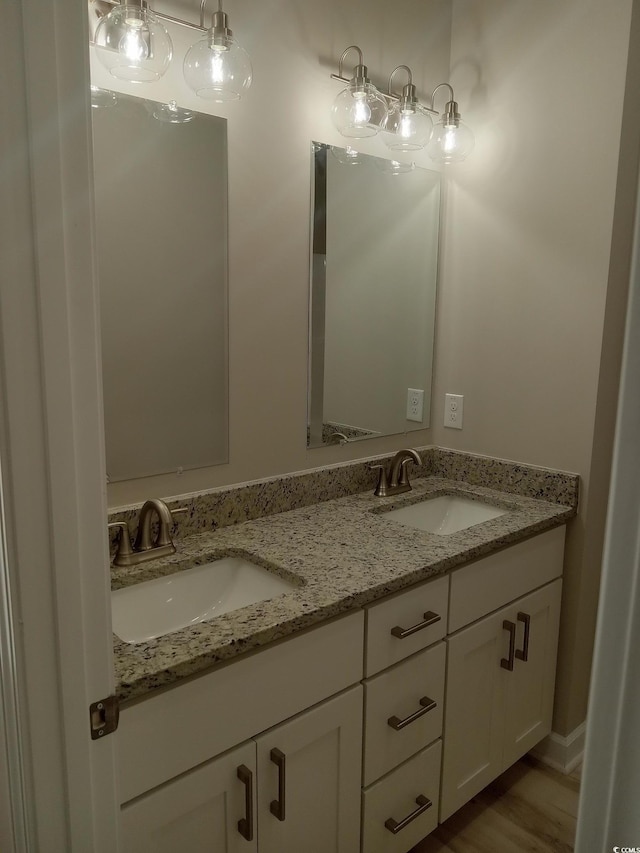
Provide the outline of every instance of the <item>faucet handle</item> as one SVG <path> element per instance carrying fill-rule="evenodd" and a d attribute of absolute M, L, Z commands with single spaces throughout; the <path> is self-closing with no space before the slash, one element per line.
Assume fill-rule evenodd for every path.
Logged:
<path fill-rule="evenodd" d="M 388 492 L 388 482 L 386 469 L 384 464 L 375 464 L 368 467 L 372 470 L 379 470 L 378 482 L 373 495 L 380 497 L 386 496 Z"/>
<path fill-rule="evenodd" d="M 133 551 L 132 551 L 129 527 L 127 521 L 122 521 L 120 522 L 116 522 L 108 523 L 108 528 L 119 528 L 121 531 L 118 541 L 117 549 L 114 561 L 114 565 L 127 565 L 129 562 L 121 563 L 122 559 L 132 556 Z"/>

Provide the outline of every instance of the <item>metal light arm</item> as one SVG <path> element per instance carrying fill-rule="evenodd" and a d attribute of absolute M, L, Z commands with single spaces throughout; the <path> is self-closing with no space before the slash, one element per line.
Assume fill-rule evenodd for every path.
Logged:
<path fill-rule="evenodd" d="M 341 81 L 348 84 L 352 82 L 352 80 L 366 80 L 368 69 L 363 63 L 363 54 L 361 49 L 356 45 L 351 45 L 345 49 L 339 61 L 338 75 L 332 73 L 331 78 Z M 347 78 L 343 76 L 343 66 L 346 55 L 351 50 L 355 50 L 358 54 L 359 60 L 358 64 L 354 67 L 353 78 Z"/>
<path fill-rule="evenodd" d="M 207 0 L 203 0 L 200 15 L 200 24 L 198 24 L 157 11 L 153 9 L 154 14 L 161 20 L 182 26 L 199 31 L 205 32 L 209 29 L 204 25 L 204 6 Z M 97 7 L 104 6 L 114 7 L 125 5 L 137 6 L 141 8 L 149 8 L 148 0 L 125 0 L 125 2 L 120 2 L 120 0 L 99 0 L 99 3 L 94 0 L 90 0 L 90 4 Z"/>
<path fill-rule="evenodd" d="M 419 105 L 416 88 L 413 82 L 411 69 L 405 65 L 399 65 L 390 73 L 388 84 L 388 90 L 384 96 L 394 101 L 401 101 L 403 105 L 415 108 Z M 401 70 L 406 71 L 408 79 L 407 83 L 403 88 L 402 96 L 392 91 L 392 81 L 395 74 Z M 425 107 L 420 104 L 421 108 L 427 112 L 437 114 L 437 111 L 433 109 L 433 96 L 431 102 L 431 107 Z"/>
<path fill-rule="evenodd" d="M 443 114 L 443 121 L 445 125 L 458 126 L 460 122 L 460 115 L 452 86 L 448 83 L 442 83 L 437 85 L 431 94 L 431 110 L 434 112 L 438 112 L 433 109 L 435 96 L 438 90 L 444 87 L 448 88 L 450 93 L 450 100 L 446 102 Z"/>

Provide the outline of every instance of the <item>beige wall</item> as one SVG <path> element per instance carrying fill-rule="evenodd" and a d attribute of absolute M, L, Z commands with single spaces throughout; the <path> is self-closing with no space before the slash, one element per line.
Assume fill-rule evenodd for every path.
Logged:
<path fill-rule="evenodd" d="M 182 78 L 180 61 L 174 61 L 167 78 L 144 88 L 150 99 L 174 98 L 184 105 L 228 117 L 229 173 L 229 217 L 230 461 L 228 465 L 109 486 L 109 506 L 117 506 L 154 496 L 166 496 L 349 460 L 405 446 L 408 440 L 403 435 L 352 445 L 306 450 L 309 254 L 310 140 L 340 145 L 345 142 L 330 123 L 329 109 L 342 84 L 330 79 L 342 51 L 352 43 L 360 44 L 373 81 L 384 87 L 391 70 L 400 63 L 411 65 L 419 90 L 428 92 L 449 74 L 450 0 L 434 0 L 428 4 L 399 0 L 391 6 L 382 0 L 330 0 L 320 3 L 309 0 L 265 0 L 259 4 L 238 3 L 228 10 L 233 33 L 253 58 L 254 85 L 240 102 L 225 107 L 207 104 L 191 94 Z M 172 29 L 177 56 L 193 36 L 184 28 Z M 363 141 L 363 152 L 385 156 L 386 150 L 380 139 Z M 429 444 L 428 430 L 411 433 L 411 444 Z M 92 64 L 93 82 L 108 86 L 112 81 Z M 120 86 L 122 91 L 141 92 L 140 86 Z M 159 10 L 172 12 L 168 4 L 158 1 Z M 185 15 L 186 3 L 176 7 Z"/>
<path fill-rule="evenodd" d="M 464 115 L 477 131 L 475 155 L 459 168 L 449 188 L 437 345 L 433 442 L 455 448 L 578 472 L 584 478 L 581 509 L 568 537 L 555 730 L 565 736 L 585 719 L 599 573 L 601 539 L 594 533 L 604 514 L 608 472 L 599 478 L 597 495 L 589 493 L 611 243 L 631 1 L 625 0 L 604 4 L 596 0 L 545 0 L 534 4 L 520 0 L 453 0 L 452 78 Z M 465 395 L 465 427 L 461 433 L 442 428 L 442 399 L 446 391 Z M 615 400 L 616 358 L 607 369 Z"/>
<path fill-rule="evenodd" d="M 451 77 L 463 115 L 477 135 L 474 155 L 452 173 L 448 193 L 438 311 L 432 429 L 411 434 L 411 443 L 440 445 L 579 472 L 584 484 L 581 511 L 569 534 L 555 729 L 564 735 L 584 720 L 599 575 L 599 563 L 617 363 L 615 339 L 623 310 L 624 258 L 611 272 L 616 289 L 607 297 L 631 0 L 482 0 L 439 0 L 428 5 L 402 0 L 390 6 L 380 0 L 318 3 L 268 0 L 259 6 L 238 3 L 230 13 L 232 27 L 253 58 L 255 83 L 242 102 L 214 111 L 229 118 L 230 248 L 230 465 L 112 487 L 109 497 L 112 506 L 322 465 L 395 449 L 408 441 L 402 436 L 306 451 L 305 430 L 307 369 L 309 140 L 342 143 L 330 123 L 328 110 L 339 86 L 329 78 L 344 47 L 359 42 L 375 82 L 381 82 L 396 64 L 411 64 L 422 90 L 448 77 L 451 45 Z M 442 428 L 444 392 L 465 394 L 465 429 L 459 432 Z M 203 109 L 182 83 L 178 64 L 152 97 L 162 98 L 162 88 L 185 105 Z M 616 249 L 624 255 L 628 241 L 624 226 L 629 199 L 617 211 Z M 375 139 L 361 146 L 366 153 L 381 153 Z"/>

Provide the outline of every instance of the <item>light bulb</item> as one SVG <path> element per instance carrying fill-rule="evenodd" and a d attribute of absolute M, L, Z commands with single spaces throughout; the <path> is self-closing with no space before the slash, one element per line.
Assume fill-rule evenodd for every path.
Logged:
<path fill-rule="evenodd" d="M 430 138 L 433 126 L 430 116 L 419 104 L 404 106 L 399 102 L 392 107 L 385 121 L 382 134 L 384 142 L 391 150 L 408 151 L 420 150 L 426 146 Z"/>
<path fill-rule="evenodd" d="M 474 148 L 474 137 L 472 131 L 461 120 L 454 123 L 447 122 L 445 117 L 436 124 L 430 141 L 427 146 L 427 152 L 433 160 L 442 164 L 447 164 L 463 161 Z"/>
<path fill-rule="evenodd" d="M 387 114 L 387 103 L 372 83 L 361 83 L 357 86 L 351 84 L 341 91 L 332 105 L 331 115 L 334 125 L 342 135 L 348 138 L 362 138 L 374 136 L 383 124 Z"/>
<path fill-rule="evenodd" d="M 144 6 L 128 5 L 119 5 L 100 21 L 95 32 L 96 53 L 100 62 L 114 77 L 134 82 L 151 82 L 160 78 L 168 68 L 172 55 L 172 41 L 166 29 L 153 12 Z"/>
<path fill-rule="evenodd" d="M 252 68 L 248 54 L 229 34 L 219 38 L 216 28 L 212 27 L 204 38 L 194 44 L 186 54 L 183 67 L 185 80 L 190 87 L 199 97 L 219 102 L 237 100 L 250 87 L 252 79 Z"/>

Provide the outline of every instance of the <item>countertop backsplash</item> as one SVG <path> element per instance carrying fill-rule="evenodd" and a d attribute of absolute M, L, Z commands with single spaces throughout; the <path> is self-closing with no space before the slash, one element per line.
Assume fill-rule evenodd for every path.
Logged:
<path fill-rule="evenodd" d="M 375 464 L 389 464 L 394 454 L 386 454 L 359 461 L 339 464 L 247 483 L 215 488 L 209 491 L 174 497 L 165 499 L 170 509 L 186 508 L 187 512 L 175 516 L 174 538 L 180 539 L 201 532 L 209 532 L 224 527 L 374 489 L 379 475 L 370 467 Z M 410 465 L 409 479 L 432 476 L 483 486 L 508 493 L 578 508 L 579 477 L 575 474 L 436 447 L 418 448 L 423 463 L 421 467 Z M 112 509 L 109 513 L 109 521 L 127 521 L 134 537 L 140 505 Z M 114 530 L 110 534 L 111 552 L 113 556 L 118 533 Z M 159 497 L 150 493 L 149 498 Z"/>

